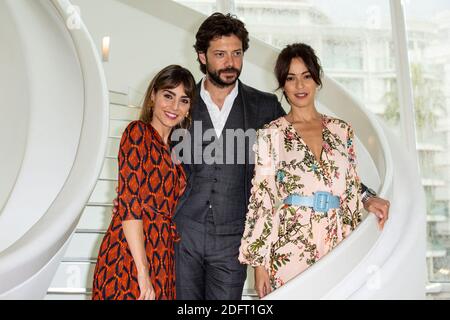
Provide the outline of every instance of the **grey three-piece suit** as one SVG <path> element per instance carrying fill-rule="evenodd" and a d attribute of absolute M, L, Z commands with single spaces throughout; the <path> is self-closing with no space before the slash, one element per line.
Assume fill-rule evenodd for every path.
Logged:
<path fill-rule="evenodd" d="M 246 266 L 239 263 L 238 258 L 240 242 L 244 229 L 248 203 L 254 171 L 254 165 L 250 163 L 252 139 L 246 139 L 244 146 L 234 142 L 234 148 L 227 148 L 227 129 L 255 130 L 285 114 L 275 95 L 262 92 L 238 82 L 239 90 L 219 140 L 215 135 L 211 140 L 203 141 L 199 135 L 210 129 L 214 128 L 206 106 L 200 96 L 200 83 L 197 87 L 197 99 L 192 111 L 192 121 L 201 121 L 202 128 L 201 132 L 192 125 L 190 129 L 191 137 L 191 163 L 183 163 L 187 176 L 187 188 L 179 202 L 175 215 L 176 226 L 182 240 L 175 245 L 176 259 L 176 281 L 177 299 L 241 299 L 244 284 L 246 277 Z M 238 151 L 244 156 L 244 161 L 238 162 Z M 234 164 L 227 164 L 232 158 Z M 211 161 L 210 155 L 217 161 Z M 194 153 L 194 146 L 198 148 Z M 211 152 L 215 147 L 216 152 Z"/>

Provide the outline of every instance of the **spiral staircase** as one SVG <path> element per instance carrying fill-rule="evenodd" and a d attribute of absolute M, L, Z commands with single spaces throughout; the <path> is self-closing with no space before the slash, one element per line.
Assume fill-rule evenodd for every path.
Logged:
<path fill-rule="evenodd" d="M 139 109 L 132 104 L 128 92 L 108 91 L 103 67 L 95 45 L 85 25 L 68 0 L 4 0 L 0 5 L 0 40 L 8 45 L 0 53 L 0 61 L 7 71 L 0 74 L 0 89 L 4 98 L 1 108 L 0 142 L 2 150 L 8 150 L 9 156 L 1 159 L 0 214 L 0 299 L 89 299 L 93 269 L 100 242 L 109 223 L 117 176 L 116 158 L 120 136 L 128 122 L 137 118 Z M 333 79 L 324 78 L 324 87 L 318 98 L 320 111 L 345 119 L 353 125 L 356 131 L 360 174 L 364 182 L 377 190 L 381 196 L 391 200 L 391 216 L 382 233 L 378 230 L 374 216 L 368 214 L 358 229 L 333 251 L 303 273 L 266 297 L 272 299 L 419 299 L 425 298 L 425 202 L 417 171 L 398 138 Z M 193 38 L 197 22 L 204 18 L 200 14 L 173 2 L 165 1 L 113 0 L 190 32 Z M 268 70 L 267 60 L 276 56 L 276 50 L 252 38 L 253 53 L 247 55 L 248 61 Z M 253 276 L 250 268 L 243 299 L 254 299 Z M 38 39 L 29 30 L 41 34 Z"/>

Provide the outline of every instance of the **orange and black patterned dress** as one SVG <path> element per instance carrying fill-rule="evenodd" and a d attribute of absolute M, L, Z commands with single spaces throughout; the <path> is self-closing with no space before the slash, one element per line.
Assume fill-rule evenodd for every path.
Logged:
<path fill-rule="evenodd" d="M 110 225 L 101 245 L 94 274 L 92 300 L 113 299 L 126 300 L 139 298 L 140 292 L 138 283 L 136 267 L 122 228 L 122 220 L 142 220 L 144 229 L 145 248 L 149 265 L 149 274 L 157 299 L 176 299 L 175 282 L 174 243 L 177 239 L 176 229 L 172 218 L 176 205 L 186 186 L 186 178 L 181 165 L 173 162 L 169 148 L 158 133 L 152 126 L 141 121 L 133 121 L 128 126 L 122 136 L 118 158 L 119 162 L 118 203 Z"/>

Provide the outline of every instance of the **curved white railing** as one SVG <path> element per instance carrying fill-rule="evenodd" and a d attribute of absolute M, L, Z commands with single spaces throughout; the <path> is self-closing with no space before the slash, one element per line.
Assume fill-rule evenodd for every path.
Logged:
<path fill-rule="evenodd" d="M 27 142 L 22 166 L 0 216 L 0 233 L 7 238 L 0 250 L 0 299 L 42 299 L 45 294 L 67 244 L 76 226 L 83 208 L 93 189 L 100 172 L 105 151 L 108 131 L 108 93 L 101 63 L 90 35 L 68 0 L 35 1 L 17 0 L 7 0 L 2 4 L 17 25 L 18 40 L 22 45 L 29 87 L 29 122 Z"/>

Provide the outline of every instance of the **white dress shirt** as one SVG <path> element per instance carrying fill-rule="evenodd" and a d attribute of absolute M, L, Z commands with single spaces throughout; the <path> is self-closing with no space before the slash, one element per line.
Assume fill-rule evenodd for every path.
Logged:
<path fill-rule="evenodd" d="M 238 94 L 238 85 L 237 80 L 233 89 L 227 96 L 221 109 L 214 103 L 209 93 L 205 87 L 205 79 L 203 79 L 201 84 L 200 95 L 206 106 L 213 124 L 217 137 L 221 138 L 220 137 L 226 122 L 235 100 Z"/>

